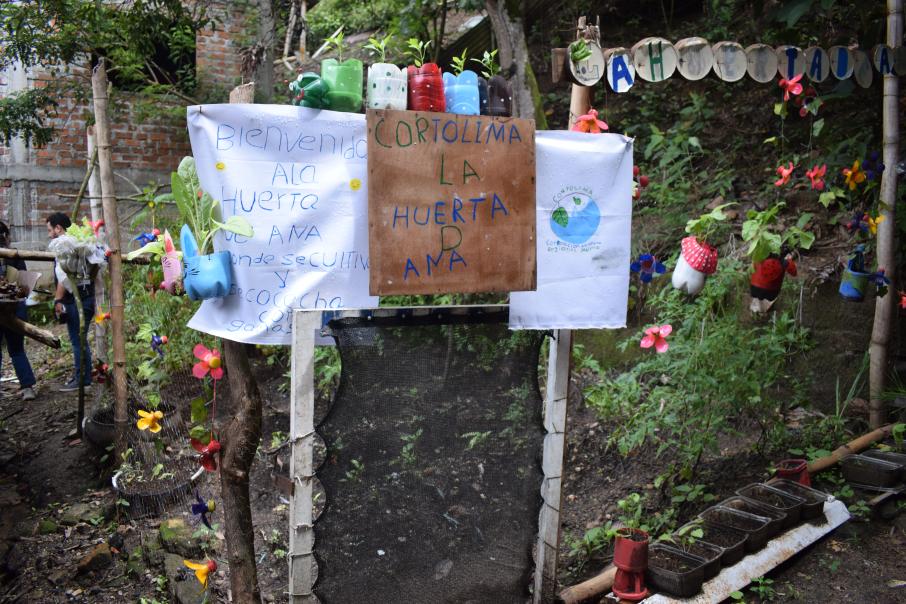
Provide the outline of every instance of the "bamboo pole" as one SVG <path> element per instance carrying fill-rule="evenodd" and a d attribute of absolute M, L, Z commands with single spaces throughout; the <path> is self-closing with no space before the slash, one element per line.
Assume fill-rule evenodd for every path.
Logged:
<path fill-rule="evenodd" d="M 54 253 L 46 251 L 29 250 L 8 248 L 0 248 L 0 258 L 20 259 L 34 261 L 48 261 L 53 262 L 56 257 Z M 150 259 L 142 257 L 138 257 L 130 260 L 123 259 L 123 262 L 140 265 L 146 265 L 150 264 Z"/>
<path fill-rule="evenodd" d="M 598 575 L 581 583 L 566 588 L 560 592 L 559 596 L 564 604 L 575 604 L 607 592 L 612 588 L 617 570 L 615 566 L 609 565 Z"/>
<path fill-rule="evenodd" d="M 882 131 L 883 161 L 886 168 L 883 172 L 880 191 L 880 215 L 885 219 L 878 225 L 877 240 L 877 251 L 878 267 L 884 269 L 887 277 L 891 279 L 890 293 L 877 299 L 870 348 L 870 426 L 875 429 L 887 421 L 886 403 L 882 396 L 888 372 L 889 344 L 892 330 L 897 288 L 896 271 L 896 230 L 895 209 L 898 177 L 897 173 L 899 136 L 898 98 L 899 93 L 898 76 L 892 71 L 883 77 L 883 127 Z M 901 45 L 903 29 L 902 0 L 887 0 L 888 13 L 887 26 L 887 43 L 892 49 Z"/>
<path fill-rule="evenodd" d="M 124 313 L 122 259 L 120 252 L 120 239 L 109 132 L 108 111 L 108 83 L 104 58 L 101 58 L 93 71 L 92 82 L 96 134 L 104 220 L 107 227 L 108 245 L 111 251 L 109 262 L 111 286 L 110 290 L 112 343 L 113 353 L 113 377 L 115 396 L 114 422 L 116 431 L 115 450 L 115 459 L 118 464 L 126 447 L 126 428 L 129 422 L 127 414 L 127 388 L 125 370 L 126 361 L 124 331 Z"/>
<path fill-rule="evenodd" d="M 808 472 L 812 474 L 820 472 L 834 465 L 846 456 L 860 452 L 872 444 L 889 436 L 892 432 L 893 424 L 889 424 L 853 440 L 839 447 L 828 456 L 815 460 L 808 464 Z"/>
<path fill-rule="evenodd" d="M 91 174 L 88 184 L 90 217 L 93 222 L 103 219 L 103 209 L 100 196 L 101 194 L 99 176 L 96 169 Z M 95 322 L 94 330 L 95 334 L 95 349 L 96 357 L 106 363 L 108 359 L 106 321 Z M 108 308 L 106 280 L 104 271 L 98 271 L 94 285 L 97 303 L 96 309 Z M 97 152 L 93 126 L 88 128 L 86 141 L 89 152 L 92 156 L 92 163 L 96 163 Z M 106 238 L 106 229 L 102 226 L 99 232 L 103 238 Z"/>
<path fill-rule="evenodd" d="M 61 345 L 60 339 L 51 332 L 41 329 L 32 324 L 22 320 L 15 316 L 12 309 L 4 312 L 0 312 L 0 326 L 13 332 L 20 333 L 37 341 L 49 347 L 59 349 Z"/>
<path fill-rule="evenodd" d="M 93 151 L 89 150 L 91 156 L 89 162 L 87 170 L 75 199 L 70 218 L 73 223 L 77 222 L 77 217 L 80 210 L 81 203 L 92 177 L 97 160 L 97 147 Z"/>

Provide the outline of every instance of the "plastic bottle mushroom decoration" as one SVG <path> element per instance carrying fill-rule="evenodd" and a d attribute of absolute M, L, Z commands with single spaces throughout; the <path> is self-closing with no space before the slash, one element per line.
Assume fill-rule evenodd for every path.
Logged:
<path fill-rule="evenodd" d="M 724 222 L 730 217 L 723 210 L 733 204 L 719 205 L 710 212 L 688 222 L 685 231 L 691 235 L 681 241 L 681 252 L 672 276 L 672 283 L 674 287 L 692 296 L 696 295 L 703 289 L 707 276 L 714 273 L 717 267 L 718 255 L 718 250 L 707 242 L 716 232 L 720 224 Z"/>
<path fill-rule="evenodd" d="M 424 43 L 412 37 L 407 43 L 408 52 L 414 63 L 407 67 L 408 79 L 408 110 L 419 111 L 444 112 L 446 107 L 441 70 L 435 63 L 424 63 L 425 56 L 431 42 Z"/>

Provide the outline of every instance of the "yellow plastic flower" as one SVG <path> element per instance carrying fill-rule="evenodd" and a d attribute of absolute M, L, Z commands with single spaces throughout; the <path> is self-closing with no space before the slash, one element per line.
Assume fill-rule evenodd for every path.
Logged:
<path fill-rule="evenodd" d="M 195 571 L 194 573 L 197 579 L 201 584 L 203 588 L 207 587 L 209 573 L 217 570 L 217 565 L 215 561 L 210 560 L 205 563 L 196 563 L 188 560 L 184 560 L 184 565 L 190 569 Z"/>
<path fill-rule="evenodd" d="M 842 171 L 845 177 L 845 183 L 851 190 L 855 190 L 858 185 L 866 180 L 866 174 L 860 169 L 861 163 L 859 160 L 855 160 L 851 169 L 845 167 Z"/>
<path fill-rule="evenodd" d="M 869 214 L 867 218 L 867 223 L 869 230 L 872 235 L 876 235 L 877 231 L 878 225 L 885 220 L 885 216 L 880 215 L 876 218 L 872 218 Z"/>
<path fill-rule="evenodd" d="M 158 410 L 156 411 L 150 412 L 142 410 L 137 410 L 140 417 L 136 424 L 139 430 L 148 430 L 152 433 L 157 433 L 161 431 L 160 421 L 164 418 L 164 413 Z"/>

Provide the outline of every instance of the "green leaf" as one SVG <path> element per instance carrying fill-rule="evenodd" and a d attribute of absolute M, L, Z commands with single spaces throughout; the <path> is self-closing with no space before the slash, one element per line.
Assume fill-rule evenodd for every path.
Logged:
<path fill-rule="evenodd" d="M 197 425 L 192 427 L 189 431 L 190 437 L 200 441 L 204 444 L 207 444 L 210 440 L 210 430 L 202 425 Z"/>
<path fill-rule="evenodd" d="M 204 423 L 208 417 L 208 410 L 205 404 L 206 402 L 203 397 L 199 397 L 192 400 L 190 404 L 191 410 L 191 422 L 194 424 Z"/>
<path fill-rule="evenodd" d="M 836 200 L 837 196 L 834 191 L 827 191 L 820 194 L 818 200 L 826 209 L 832 203 Z"/>
<path fill-rule="evenodd" d="M 824 118 L 820 118 L 813 123 L 812 128 L 812 133 L 813 137 L 818 137 L 823 129 L 825 122 Z"/>
<path fill-rule="evenodd" d="M 787 0 L 776 13 L 776 20 L 784 22 L 788 28 L 792 28 L 811 8 L 813 0 Z"/>
<path fill-rule="evenodd" d="M 807 212 L 801 215 L 797 221 L 796 226 L 801 229 L 805 227 L 812 218 L 814 214 Z"/>
<path fill-rule="evenodd" d="M 777 136 L 773 136 L 768 138 L 763 141 L 763 144 L 771 144 L 775 145 L 778 144 L 779 140 Z"/>
<path fill-rule="evenodd" d="M 582 202 L 580 198 L 576 197 L 572 197 L 573 201 L 575 204 L 576 205 L 581 205 Z"/>
<path fill-rule="evenodd" d="M 238 216 L 231 216 L 224 224 L 213 219 L 212 221 L 215 225 L 224 230 L 238 234 L 245 237 L 252 237 L 254 233 L 253 228 L 247 220 Z"/>
<path fill-rule="evenodd" d="M 734 591 L 729 594 L 729 597 L 734 600 L 740 601 L 744 598 L 744 594 L 742 592 L 738 591 Z"/>
<path fill-rule="evenodd" d="M 689 136 L 688 141 L 689 146 L 697 148 L 699 151 L 703 151 L 701 144 L 698 138 L 693 136 Z"/>
<path fill-rule="evenodd" d="M 157 256 L 162 256 L 164 253 L 164 243 L 160 240 L 153 241 L 146 244 L 142 247 L 136 250 L 129 252 L 126 256 L 126 260 L 132 260 L 137 257 L 147 253 Z"/>
<path fill-rule="evenodd" d="M 559 206 L 552 214 L 552 219 L 558 224 L 563 227 L 565 227 L 568 225 L 569 219 L 568 215 L 565 209 Z"/>

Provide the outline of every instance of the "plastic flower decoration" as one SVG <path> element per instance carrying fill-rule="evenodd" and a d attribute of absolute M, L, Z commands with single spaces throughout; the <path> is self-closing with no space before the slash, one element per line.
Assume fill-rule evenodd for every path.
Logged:
<path fill-rule="evenodd" d="M 886 277 L 884 268 L 879 268 L 876 272 L 869 275 L 868 279 L 870 283 L 874 284 L 877 289 L 877 297 L 884 297 L 888 291 L 888 286 L 891 282 L 890 278 Z"/>
<path fill-rule="evenodd" d="M 156 334 L 152 334 L 151 341 L 151 346 L 152 350 L 158 354 L 161 358 L 165 355 L 162 346 L 168 343 L 168 336 L 160 336 Z"/>
<path fill-rule="evenodd" d="M 814 111 L 809 107 L 818 96 L 817 92 L 812 86 L 806 88 L 803 93 L 795 99 L 795 105 L 800 108 L 799 111 L 800 118 L 805 118 L 810 112 L 817 115 L 818 105 L 816 105 Z"/>
<path fill-rule="evenodd" d="M 204 345 L 199 343 L 194 348 L 193 352 L 195 357 L 200 361 L 193 366 L 193 376 L 202 380 L 209 372 L 213 380 L 218 380 L 222 378 L 224 372 L 221 366 L 221 357 L 218 349 L 207 349 Z"/>
<path fill-rule="evenodd" d="M 849 187 L 850 190 L 855 190 L 858 184 L 860 184 L 866 180 L 866 174 L 860 168 L 860 160 L 855 160 L 851 168 L 846 168 L 842 169 L 842 172 L 845 177 L 845 185 Z"/>
<path fill-rule="evenodd" d="M 825 187 L 824 175 L 825 177 L 828 165 L 824 164 L 820 166 L 816 165 L 811 168 L 812 169 L 806 171 L 806 175 L 811 182 L 811 188 L 814 190 L 822 191 Z"/>
<path fill-rule="evenodd" d="M 598 113 L 595 109 L 590 109 L 589 113 L 578 117 L 571 130 L 586 133 L 601 133 L 608 130 L 609 126 L 604 121 L 597 119 Z"/>
<path fill-rule="evenodd" d="M 215 511 L 216 505 L 214 500 L 208 500 L 206 501 L 201 498 L 197 490 L 195 491 L 196 503 L 191 504 L 191 513 L 199 517 L 199 520 L 209 529 L 213 529 L 207 516 Z"/>
<path fill-rule="evenodd" d="M 160 423 L 164 416 L 162 411 L 157 410 L 150 412 L 143 410 L 138 410 L 138 414 L 140 417 L 136 424 L 139 430 L 147 430 L 155 434 L 160 432 L 162 428 Z"/>
<path fill-rule="evenodd" d="M 898 292 L 900 297 L 899 301 L 899 305 L 901 309 L 906 309 L 906 292 Z"/>
<path fill-rule="evenodd" d="M 666 272 L 666 266 L 662 263 L 658 261 L 656 257 L 651 254 L 640 254 L 636 262 L 631 263 L 630 268 L 631 271 L 640 274 L 640 280 L 644 283 L 650 283 L 656 274 L 662 274 Z"/>
<path fill-rule="evenodd" d="M 144 246 L 157 240 L 157 239 L 160 234 L 160 230 L 156 228 L 150 232 L 142 233 L 133 239 L 138 242 L 140 246 Z"/>
<path fill-rule="evenodd" d="M 800 82 L 803 74 L 799 74 L 789 79 L 781 78 L 778 85 L 784 90 L 784 101 L 789 101 L 791 96 L 799 96 L 803 91 L 803 87 Z"/>
<path fill-rule="evenodd" d="M 866 223 L 868 231 L 873 235 L 877 234 L 878 225 L 885 220 L 885 216 L 880 215 L 876 218 L 871 217 L 868 213 L 863 216 Z"/>
<path fill-rule="evenodd" d="M 672 332 L 672 326 L 668 324 L 657 326 L 650 327 L 645 330 L 645 334 L 640 343 L 640 348 L 649 348 L 654 347 L 657 353 L 662 353 L 667 351 L 669 347 L 666 337 Z"/>
<path fill-rule="evenodd" d="M 108 312 L 104 313 L 97 313 L 94 318 L 95 323 L 99 325 L 103 323 L 111 318 L 111 313 Z"/>
<path fill-rule="evenodd" d="M 191 438 L 190 443 L 193 448 L 201 454 L 199 460 L 202 467 L 209 472 L 213 472 L 217 470 L 217 464 L 216 455 L 221 451 L 221 443 L 212 437 L 207 446 L 197 439 Z"/>
<path fill-rule="evenodd" d="M 880 155 L 878 151 L 873 151 L 869 156 L 862 164 L 862 168 L 866 175 L 867 180 L 872 181 L 880 178 L 885 169 L 885 164 L 880 161 Z"/>
<path fill-rule="evenodd" d="M 95 221 L 86 220 L 87 224 L 91 227 L 96 238 L 99 237 L 99 233 L 100 229 L 105 225 L 104 219 L 100 219 Z"/>
<path fill-rule="evenodd" d="M 95 382 L 100 383 L 105 383 L 108 378 L 108 372 L 109 368 L 108 364 L 103 362 L 102 360 L 98 360 L 95 364 L 95 366 L 92 372 L 92 378 Z"/>
<path fill-rule="evenodd" d="M 195 576 L 203 588 L 207 588 L 209 576 L 209 574 L 217 571 L 217 563 L 213 560 L 209 560 L 205 563 L 198 563 L 187 560 L 182 561 L 186 567 L 194 571 Z"/>
<path fill-rule="evenodd" d="M 788 166 L 780 166 L 776 169 L 776 173 L 781 177 L 774 184 L 779 187 L 787 184 L 790 180 L 792 174 L 795 169 L 794 163 L 790 162 L 789 161 Z"/>

